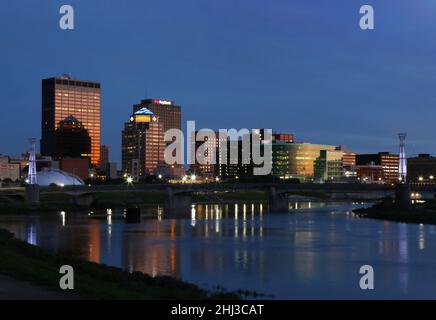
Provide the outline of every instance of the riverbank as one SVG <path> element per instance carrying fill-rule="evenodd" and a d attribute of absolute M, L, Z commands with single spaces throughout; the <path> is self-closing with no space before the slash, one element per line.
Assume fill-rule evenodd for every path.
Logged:
<path fill-rule="evenodd" d="M 188 283 L 169 277 L 152 277 L 138 272 L 129 273 L 120 269 L 65 256 L 49 253 L 42 249 L 16 239 L 10 232 L 0 229 L 0 275 L 39 288 L 50 297 L 56 299 L 61 297 L 76 299 L 149 299 L 165 300 L 172 299 L 239 299 L 238 295 L 234 293 L 229 293 L 222 290 L 218 292 L 209 292 L 200 288 L 193 284 Z M 74 268 L 75 288 L 71 293 L 63 291 L 59 288 L 59 268 L 63 265 L 69 265 Z M 19 291 L 15 292 L 15 296 L 19 295 Z M 23 300 L 26 295 L 23 291 Z"/>
<path fill-rule="evenodd" d="M 391 221 L 408 223 L 423 224 L 436 224 L 436 208 L 434 203 L 430 202 L 425 204 L 413 205 L 408 209 L 401 209 L 396 207 L 392 204 L 386 204 L 380 203 L 374 204 L 372 207 L 366 208 L 355 209 L 352 211 L 360 217 L 374 219 Z"/>

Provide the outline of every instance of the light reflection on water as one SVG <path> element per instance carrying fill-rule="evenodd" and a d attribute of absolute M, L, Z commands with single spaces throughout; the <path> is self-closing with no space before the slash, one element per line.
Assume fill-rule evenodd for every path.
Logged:
<path fill-rule="evenodd" d="M 161 207 L 150 208 L 147 213 L 153 217 L 143 218 L 141 224 L 126 224 L 117 210 L 108 210 L 100 213 L 99 219 L 90 218 L 87 213 L 67 213 L 28 216 L 22 215 L 0 216 L 0 228 L 7 228 L 25 241 L 60 253 L 69 254 L 92 261 L 120 267 L 130 271 L 139 271 L 153 275 L 169 275 L 209 287 L 219 285 L 233 290 L 241 288 L 271 294 L 278 298 L 436 298 L 436 276 L 433 271 L 436 266 L 436 236 L 434 226 L 406 224 L 357 218 L 350 211 L 361 204 L 343 203 L 300 202 L 290 202 L 290 212 L 286 214 L 270 214 L 261 203 L 200 204 L 192 206 L 185 219 L 166 219 L 165 213 Z M 365 264 L 373 265 L 375 272 L 375 290 L 370 292 L 359 290 L 359 267 Z"/>

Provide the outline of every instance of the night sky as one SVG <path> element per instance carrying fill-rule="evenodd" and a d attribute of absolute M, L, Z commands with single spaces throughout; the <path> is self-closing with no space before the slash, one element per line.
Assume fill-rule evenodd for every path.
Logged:
<path fill-rule="evenodd" d="M 298 141 L 344 145 L 351 151 L 361 152 L 398 151 L 397 132 L 408 132 L 407 149 L 408 154 L 436 153 L 436 62 L 436 3 L 432 0 L 384 0 L 380 1 L 352 0 L 143 0 L 111 1 L 107 0 L 57 1 L 14 0 L 3 3 L 0 9 L 0 135 L 0 154 L 18 155 L 27 150 L 29 137 L 40 137 L 41 97 L 41 79 L 71 73 L 74 78 L 102 82 L 102 143 L 111 145 L 111 159 L 120 162 L 120 133 L 131 112 L 132 105 L 147 97 L 170 99 L 183 106 L 183 120 L 197 120 L 197 127 L 218 128 L 262 127 L 295 134 Z M 375 31 L 362 31 L 359 27 L 359 7 L 364 4 L 372 4 L 375 10 Z M 75 10 L 75 31 L 64 31 L 59 28 L 59 9 L 62 4 L 71 4 Z"/>

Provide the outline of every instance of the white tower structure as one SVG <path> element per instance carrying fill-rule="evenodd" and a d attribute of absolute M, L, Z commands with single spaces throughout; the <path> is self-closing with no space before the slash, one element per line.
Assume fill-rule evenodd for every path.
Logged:
<path fill-rule="evenodd" d="M 399 181 L 402 183 L 406 183 L 407 173 L 407 162 L 405 148 L 405 141 L 407 134 L 405 133 L 400 133 L 398 134 L 400 142 L 399 157 Z"/>
<path fill-rule="evenodd" d="M 29 151 L 29 163 L 28 176 L 29 184 L 31 185 L 35 185 L 37 184 L 36 167 L 36 156 L 35 145 L 36 139 L 32 137 L 29 141 L 31 145 L 31 147 Z"/>

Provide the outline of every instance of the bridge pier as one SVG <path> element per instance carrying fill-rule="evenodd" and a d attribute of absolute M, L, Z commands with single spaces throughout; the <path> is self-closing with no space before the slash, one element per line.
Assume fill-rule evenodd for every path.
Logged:
<path fill-rule="evenodd" d="M 39 205 L 40 201 L 40 192 L 39 185 L 35 184 L 31 185 L 32 184 L 28 184 L 25 188 L 25 197 L 27 202 L 32 205 Z"/>
<path fill-rule="evenodd" d="M 410 209 L 411 205 L 411 189 L 410 184 L 406 183 L 402 184 L 400 183 L 396 185 L 395 190 L 395 206 L 402 209 Z"/>
<path fill-rule="evenodd" d="M 166 193 L 164 203 L 164 214 L 167 216 L 182 216 L 187 217 L 190 213 L 192 201 L 190 193 L 184 192 L 179 193 L 175 193 L 173 189 L 169 187 Z"/>
<path fill-rule="evenodd" d="M 74 205 L 83 207 L 87 207 L 91 206 L 94 202 L 94 196 L 90 194 L 87 194 L 83 195 L 77 195 L 73 196 L 73 200 L 72 200 Z"/>
<path fill-rule="evenodd" d="M 276 190 L 273 186 L 270 190 L 269 194 L 269 198 L 268 205 L 270 214 L 271 213 L 287 213 L 289 209 L 289 206 L 287 194 L 278 194 Z"/>

